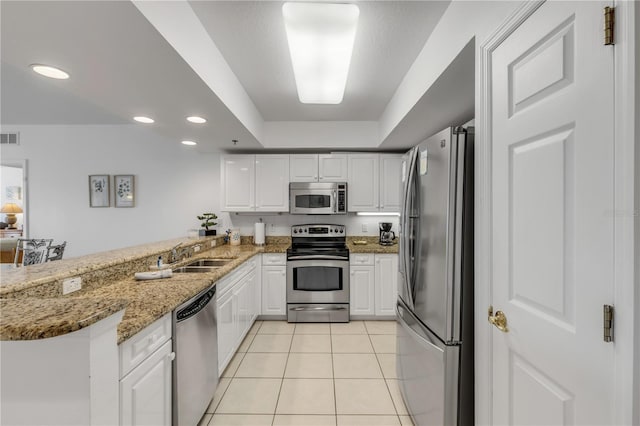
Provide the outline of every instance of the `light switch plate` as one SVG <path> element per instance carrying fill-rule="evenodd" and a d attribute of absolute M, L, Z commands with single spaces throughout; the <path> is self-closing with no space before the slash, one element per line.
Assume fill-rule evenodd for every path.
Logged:
<path fill-rule="evenodd" d="M 80 290 L 82 286 L 82 281 L 81 277 L 73 277 L 75 278 L 71 278 L 63 280 L 63 295 L 64 295 Z"/>
<path fill-rule="evenodd" d="M 361 227 L 361 231 L 364 233 L 368 232 L 367 224 L 362 224 Z"/>

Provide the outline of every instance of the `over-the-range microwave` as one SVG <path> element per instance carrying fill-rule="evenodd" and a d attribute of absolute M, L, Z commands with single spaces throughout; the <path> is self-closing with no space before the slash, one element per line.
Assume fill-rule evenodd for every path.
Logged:
<path fill-rule="evenodd" d="M 306 214 L 310 215 L 329 214 L 347 214 L 347 186 L 346 182 L 327 183 L 323 182 L 291 182 L 289 188 L 290 214 Z"/>

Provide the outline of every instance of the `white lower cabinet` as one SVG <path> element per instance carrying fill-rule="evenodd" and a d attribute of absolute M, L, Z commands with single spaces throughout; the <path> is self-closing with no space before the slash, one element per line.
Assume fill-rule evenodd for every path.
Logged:
<path fill-rule="evenodd" d="M 398 254 L 375 254 L 375 316 L 391 316 L 395 315 L 395 308 L 398 291 L 397 292 L 398 280 Z"/>
<path fill-rule="evenodd" d="M 375 312 L 374 307 L 374 266 L 350 266 L 350 315 L 374 315 Z"/>
<path fill-rule="evenodd" d="M 350 315 L 360 315 L 373 316 L 375 312 L 375 285 L 374 254 L 365 254 L 355 253 L 350 255 Z"/>
<path fill-rule="evenodd" d="M 120 381 L 120 425 L 124 426 L 135 425 L 165 425 L 170 426 L 172 422 L 172 361 L 174 357 L 172 351 L 172 343 L 170 339 L 148 358 L 135 368 Z"/>
<path fill-rule="evenodd" d="M 351 316 L 382 317 L 395 316 L 395 305 L 397 296 L 398 254 L 365 254 L 353 253 L 350 260 L 350 312 Z"/>
<path fill-rule="evenodd" d="M 286 315 L 286 254 L 263 254 L 262 267 L 262 315 L 277 315 L 279 316 Z"/>
<path fill-rule="evenodd" d="M 221 376 L 258 314 L 259 305 L 256 299 L 259 295 L 259 291 L 257 275 L 257 267 L 260 257 L 254 256 L 235 271 L 225 277 L 216 284 L 218 291 L 216 305 L 216 315 L 218 339 L 218 374 Z"/>
<path fill-rule="evenodd" d="M 119 346 L 120 360 L 120 425 L 124 426 L 135 425 L 172 425 L 172 362 L 176 355 L 172 351 L 171 314 L 167 314 L 147 327 Z"/>

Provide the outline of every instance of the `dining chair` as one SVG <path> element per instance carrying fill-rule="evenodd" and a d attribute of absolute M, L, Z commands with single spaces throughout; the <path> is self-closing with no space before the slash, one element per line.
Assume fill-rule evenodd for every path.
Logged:
<path fill-rule="evenodd" d="M 53 239 L 27 239 L 19 238 L 17 241 L 16 255 L 13 263 L 17 266 L 25 266 L 43 263 L 46 261 L 48 251 Z M 19 260 L 22 253 L 22 261 Z"/>
<path fill-rule="evenodd" d="M 46 262 L 60 260 L 62 259 L 63 255 L 67 243 L 65 240 L 62 244 L 49 246 L 46 257 Z"/>

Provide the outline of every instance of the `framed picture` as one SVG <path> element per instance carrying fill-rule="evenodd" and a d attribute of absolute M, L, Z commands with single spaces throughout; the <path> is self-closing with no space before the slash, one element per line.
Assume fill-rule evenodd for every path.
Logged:
<path fill-rule="evenodd" d="M 89 175 L 89 182 L 90 207 L 110 207 L 110 187 L 109 185 L 110 179 L 109 175 Z"/>
<path fill-rule="evenodd" d="M 134 207 L 135 196 L 134 187 L 134 175 L 114 175 L 114 182 L 115 207 Z"/>
<path fill-rule="evenodd" d="M 6 198 L 10 200 L 22 200 L 22 187 L 20 186 L 7 186 L 6 189 Z"/>

